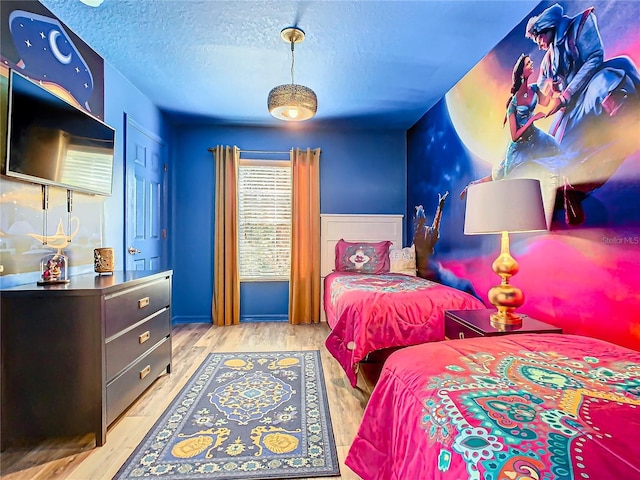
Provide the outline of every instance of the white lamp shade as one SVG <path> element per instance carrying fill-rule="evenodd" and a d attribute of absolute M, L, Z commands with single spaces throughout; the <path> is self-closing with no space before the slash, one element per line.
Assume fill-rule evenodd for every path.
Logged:
<path fill-rule="evenodd" d="M 520 232 L 541 231 L 547 229 L 540 185 L 540 181 L 536 179 L 506 179 L 502 180 L 489 181 L 472 185 L 468 188 L 466 196 L 466 208 L 464 230 L 464 234 L 485 234 L 500 233 L 504 231 L 513 233 Z"/>

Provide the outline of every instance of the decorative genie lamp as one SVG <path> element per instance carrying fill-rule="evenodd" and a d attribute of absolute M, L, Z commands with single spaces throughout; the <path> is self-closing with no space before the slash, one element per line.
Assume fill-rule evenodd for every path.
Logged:
<path fill-rule="evenodd" d="M 44 256 L 41 260 L 40 265 L 40 274 L 41 278 L 37 283 L 41 285 L 60 284 L 69 283 L 68 274 L 68 257 L 63 254 L 63 249 L 67 247 L 78 231 L 79 227 L 79 222 L 76 217 L 77 226 L 74 232 L 69 234 L 65 233 L 62 220 L 60 219 L 55 235 L 42 235 L 31 233 L 27 235 L 41 242 L 44 246 L 56 249 L 56 253 L 52 253 Z"/>

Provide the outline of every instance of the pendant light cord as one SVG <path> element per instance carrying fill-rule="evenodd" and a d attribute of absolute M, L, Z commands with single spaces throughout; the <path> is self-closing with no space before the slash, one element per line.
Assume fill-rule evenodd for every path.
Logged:
<path fill-rule="evenodd" d="M 295 43 L 292 38 L 291 43 L 292 60 L 291 63 L 291 84 L 294 85 L 294 61 L 295 63 L 294 47 Z"/>

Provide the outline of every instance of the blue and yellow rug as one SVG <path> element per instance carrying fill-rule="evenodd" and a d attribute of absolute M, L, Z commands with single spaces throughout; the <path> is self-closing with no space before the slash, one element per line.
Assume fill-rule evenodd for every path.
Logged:
<path fill-rule="evenodd" d="M 327 400 L 319 350 L 309 351 L 249 353 L 212 353 L 204 362 L 115 476 L 114 480 L 147 478 L 181 480 L 210 479 L 276 479 L 335 476 L 340 474 Z"/>

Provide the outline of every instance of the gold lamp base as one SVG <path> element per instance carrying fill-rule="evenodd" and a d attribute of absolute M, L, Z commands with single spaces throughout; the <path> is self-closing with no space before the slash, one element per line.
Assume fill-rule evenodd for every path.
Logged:
<path fill-rule="evenodd" d="M 512 326 L 518 326 L 518 327 L 522 325 L 522 318 L 525 316 L 509 312 L 504 314 L 499 311 L 490 316 L 491 325 L 495 327 L 507 325 Z"/>
<path fill-rule="evenodd" d="M 490 320 L 490 325 L 498 331 L 503 332 L 516 331 L 523 327 L 522 320 L 522 316 L 518 319 L 512 319 L 514 323 L 506 323 L 497 313 L 491 315 Z"/>
<path fill-rule="evenodd" d="M 497 308 L 497 312 L 491 315 L 491 324 L 517 326 L 522 325 L 522 316 L 515 313 L 516 309 L 524 304 L 524 295 L 522 291 L 509 283 L 509 278 L 514 275 L 519 271 L 519 266 L 517 262 L 510 254 L 508 232 L 503 231 L 501 239 L 501 252 L 492 265 L 493 271 L 501 277 L 501 284 L 491 288 L 488 294 L 488 298 L 491 304 Z"/>

